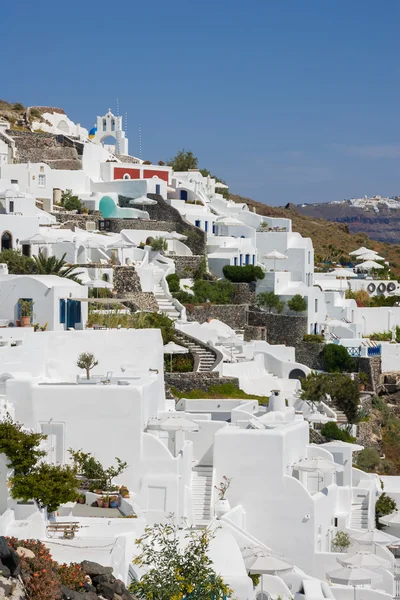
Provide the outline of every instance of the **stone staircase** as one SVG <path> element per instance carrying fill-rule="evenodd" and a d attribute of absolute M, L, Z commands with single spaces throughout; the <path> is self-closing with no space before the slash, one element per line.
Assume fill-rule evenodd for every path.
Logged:
<path fill-rule="evenodd" d="M 212 487 L 212 476 L 213 470 L 212 466 L 197 466 L 192 469 L 192 479 L 191 483 L 192 487 L 192 496 L 195 527 L 206 527 L 212 519 L 211 509 Z"/>
<path fill-rule="evenodd" d="M 364 530 L 368 529 L 368 501 L 366 496 L 362 498 L 358 496 L 357 501 L 353 501 L 351 506 L 350 521 L 350 529 Z"/>
<path fill-rule="evenodd" d="M 176 321 L 180 316 L 180 314 L 175 307 L 171 300 L 166 297 L 165 292 L 161 285 L 161 280 L 164 275 L 164 271 L 161 269 L 156 267 L 153 272 L 154 292 L 155 297 L 159 310 L 171 319 L 171 320 Z"/>
<path fill-rule="evenodd" d="M 201 345 L 181 332 L 177 331 L 176 336 L 178 343 L 187 347 L 192 355 L 198 357 L 198 363 L 197 372 L 210 372 L 212 368 L 215 363 L 216 357 L 212 351 Z"/>

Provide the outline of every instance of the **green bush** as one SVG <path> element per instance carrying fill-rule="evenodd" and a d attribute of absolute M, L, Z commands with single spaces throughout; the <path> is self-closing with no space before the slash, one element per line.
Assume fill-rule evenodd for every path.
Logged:
<path fill-rule="evenodd" d="M 379 521 L 379 518 L 390 514 L 397 511 L 397 505 L 395 501 L 384 492 L 380 496 L 376 503 L 375 507 L 375 511 L 376 527 L 381 530 L 382 526 Z"/>
<path fill-rule="evenodd" d="M 195 303 L 195 300 L 193 295 L 185 291 L 180 291 L 173 293 L 173 297 L 177 299 L 181 304 L 188 304 Z"/>
<path fill-rule="evenodd" d="M 61 200 L 61 205 L 68 211 L 77 210 L 81 210 L 83 206 L 77 195 L 73 195 L 72 190 L 68 189 L 62 193 Z"/>
<path fill-rule="evenodd" d="M 261 267 L 252 265 L 240 266 L 235 266 L 227 265 L 223 267 L 223 274 L 226 279 L 232 282 L 239 283 L 249 283 L 264 279 L 264 272 Z"/>
<path fill-rule="evenodd" d="M 198 303 L 204 303 L 209 302 L 217 304 L 227 304 L 231 303 L 235 289 L 232 283 L 224 280 L 215 282 L 203 280 L 196 280 L 193 286 L 194 298 L 191 302 Z"/>
<path fill-rule="evenodd" d="M 334 344 L 326 344 L 322 351 L 325 370 L 331 373 L 352 372 L 355 367 L 355 361 L 350 356 L 345 346 Z"/>
<path fill-rule="evenodd" d="M 355 438 L 349 434 L 346 430 L 339 428 L 335 422 L 327 422 L 321 429 L 321 434 L 329 440 L 339 440 L 344 442 L 355 443 Z"/>
<path fill-rule="evenodd" d="M 236 387 L 231 381 L 227 383 L 211 385 L 207 391 L 200 389 L 193 389 L 189 391 L 184 391 L 172 388 L 172 392 L 175 397 L 179 398 L 196 399 L 200 398 L 205 399 L 240 399 L 257 400 L 260 405 L 268 405 L 269 398 L 265 396 L 259 396 L 245 393 L 244 391 Z"/>
<path fill-rule="evenodd" d="M 380 462 L 380 456 L 378 451 L 374 448 L 366 448 L 360 452 L 357 457 L 357 467 L 363 470 L 368 472 L 372 472 L 376 471 L 378 466 Z"/>
<path fill-rule="evenodd" d="M 33 118 L 41 118 L 42 115 L 41 114 L 40 110 L 36 108 L 32 108 L 29 112 L 30 117 Z"/>
<path fill-rule="evenodd" d="M 271 291 L 272 292 L 264 292 L 257 295 L 256 300 L 256 304 L 261 307 L 267 308 L 270 313 L 274 308 L 277 313 L 281 313 L 284 307 L 285 303 L 279 299 L 279 297 L 275 293 Z"/>
<path fill-rule="evenodd" d="M 180 279 L 177 274 L 174 273 L 167 276 L 166 278 L 169 288 L 170 293 L 175 293 L 180 291 Z"/>
<path fill-rule="evenodd" d="M 164 238 L 160 237 L 156 237 L 151 243 L 151 249 L 154 251 L 163 252 L 167 250 L 168 246 L 167 242 Z"/>
<path fill-rule="evenodd" d="M 23 104 L 19 103 L 14 103 L 12 106 L 13 110 L 20 112 L 21 112 L 26 109 L 25 108 Z"/>
<path fill-rule="evenodd" d="M 4 263 L 7 264 L 9 274 L 30 274 L 35 273 L 36 267 L 34 259 L 30 257 L 23 255 L 20 250 L 5 249 L 0 252 L 0 263 Z"/>
<path fill-rule="evenodd" d="M 319 334 L 307 334 L 303 336 L 303 341 L 311 343 L 324 343 L 325 341 L 325 339 L 323 335 Z"/>
<path fill-rule="evenodd" d="M 307 310 L 307 302 L 305 298 L 299 294 L 297 294 L 287 302 L 288 308 L 293 311 L 296 312 L 303 312 Z"/>

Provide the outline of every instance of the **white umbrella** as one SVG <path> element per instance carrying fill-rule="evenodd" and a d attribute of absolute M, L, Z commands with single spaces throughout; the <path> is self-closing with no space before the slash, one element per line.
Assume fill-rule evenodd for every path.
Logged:
<path fill-rule="evenodd" d="M 243 223 L 234 217 L 230 216 L 225 216 L 218 218 L 216 221 L 216 225 L 219 226 L 221 225 L 226 226 L 241 226 L 244 224 Z"/>
<path fill-rule="evenodd" d="M 289 572 L 293 570 L 293 566 L 289 563 L 273 555 L 265 553 L 259 554 L 254 556 L 254 558 L 247 567 L 249 572 L 255 574 L 269 574 L 274 575 L 278 573 Z"/>
<path fill-rule="evenodd" d="M 389 561 L 370 552 L 361 550 L 354 553 L 350 553 L 341 558 L 338 558 L 337 561 L 341 564 L 345 566 L 356 566 L 369 569 L 390 568 L 391 564 Z"/>
<path fill-rule="evenodd" d="M 360 248 L 356 250 L 349 253 L 349 255 L 353 255 L 357 256 L 360 254 L 364 254 L 368 252 L 369 253 L 373 254 L 377 254 L 377 252 L 373 250 L 369 249 L 365 247 L 360 247 Z"/>
<path fill-rule="evenodd" d="M 388 526 L 393 525 L 400 525 L 400 512 L 397 511 L 382 517 L 380 517 L 379 522 L 383 524 Z"/>
<path fill-rule="evenodd" d="M 182 241 L 187 240 L 187 236 L 186 236 L 175 231 L 171 232 L 164 232 L 162 233 L 162 237 L 167 240 L 169 239 L 173 240 L 177 240 Z"/>
<path fill-rule="evenodd" d="M 143 210 L 144 210 L 144 206 L 149 206 L 157 204 L 157 200 L 151 199 L 145 196 L 141 196 L 143 197 L 136 198 L 129 201 L 130 206 L 131 205 L 141 205 Z"/>
<path fill-rule="evenodd" d="M 97 279 L 98 280 L 91 280 L 83 284 L 90 288 L 102 288 L 113 289 L 113 285 L 110 283 L 106 281 Z"/>
<path fill-rule="evenodd" d="M 215 188 L 222 189 L 229 189 L 229 186 L 220 182 L 216 182 L 215 184 Z"/>
<path fill-rule="evenodd" d="M 274 272 L 275 270 L 275 261 L 278 260 L 283 260 L 288 258 L 288 256 L 282 253 L 275 249 L 263 255 L 263 258 L 268 259 L 272 259 L 274 262 Z"/>
<path fill-rule="evenodd" d="M 184 431 L 190 432 L 199 431 L 199 425 L 190 420 L 183 417 L 170 417 L 162 422 L 160 428 L 161 430 L 175 432 L 174 441 L 175 446 L 174 451 L 175 456 L 177 456 L 184 443 Z"/>
<path fill-rule="evenodd" d="M 121 240 L 115 241 L 117 242 L 107 244 L 107 247 L 113 249 L 122 249 L 130 247 L 135 247 L 135 244 L 132 242 L 128 242 L 130 241 L 119 239 Z"/>
<path fill-rule="evenodd" d="M 385 546 L 396 545 L 400 544 L 400 539 L 396 537 L 379 530 L 375 529 L 374 530 L 362 532 L 354 533 L 350 534 L 351 539 L 355 540 L 358 544 L 363 545 L 376 544 Z"/>
<path fill-rule="evenodd" d="M 171 355 L 170 368 L 170 372 L 172 372 L 172 355 L 175 354 L 185 354 L 189 353 L 189 350 L 185 347 L 179 345 L 172 341 L 164 345 L 164 354 L 169 354 Z"/>
<path fill-rule="evenodd" d="M 104 242 L 100 242 L 94 239 L 90 239 L 82 241 L 82 244 L 85 248 L 90 249 L 104 249 L 107 244 L 107 240 L 105 237 Z"/>
<path fill-rule="evenodd" d="M 331 448 L 344 447 L 349 448 L 354 452 L 362 451 L 364 448 L 364 446 L 347 442 L 345 442 L 340 440 L 336 440 L 334 441 L 328 442 L 321 445 L 321 446 Z"/>
<path fill-rule="evenodd" d="M 372 260 L 368 260 L 366 261 L 361 263 L 355 266 L 356 269 L 360 269 L 368 271 L 374 269 L 384 269 L 385 267 L 378 263 Z"/>
<path fill-rule="evenodd" d="M 312 472 L 317 471 L 327 473 L 331 473 L 339 471 L 343 471 L 344 467 L 341 465 L 334 462 L 321 457 L 314 457 L 310 459 L 304 459 L 294 464 L 293 467 L 298 470 L 308 472 Z"/>
<path fill-rule="evenodd" d="M 329 271 L 329 275 L 335 276 L 336 277 L 355 278 L 357 277 L 357 273 L 356 275 L 352 270 L 348 269 L 341 269 L 339 268 L 332 271 Z"/>
<path fill-rule="evenodd" d="M 370 570 L 358 567 L 342 567 L 326 573 L 331 582 L 343 585 L 354 585 L 352 586 L 367 584 L 376 583 L 383 578 L 375 572 Z"/>
<path fill-rule="evenodd" d="M 57 243 L 57 240 L 51 237 L 42 235 L 41 233 L 37 233 L 30 237 L 20 241 L 21 246 L 22 245 L 34 245 L 53 244 Z"/>
<path fill-rule="evenodd" d="M 375 260 L 385 260 L 384 257 L 382 257 L 375 253 L 369 252 L 367 252 L 364 254 L 357 255 L 356 260 L 365 261 L 370 260 L 374 261 Z"/>

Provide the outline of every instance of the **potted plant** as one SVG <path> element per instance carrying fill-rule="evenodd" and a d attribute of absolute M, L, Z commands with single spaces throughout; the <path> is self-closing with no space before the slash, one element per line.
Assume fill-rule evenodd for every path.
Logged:
<path fill-rule="evenodd" d="M 218 519 L 220 518 L 230 510 L 230 505 L 228 501 L 225 496 L 229 487 L 230 487 L 232 479 L 225 476 L 223 476 L 222 480 L 218 486 L 214 486 L 218 493 L 218 499 L 215 503 L 215 513 Z"/>
<path fill-rule="evenodd" d="M 107 494 L 103 499 L 103 507 L 105 508 L 109 508 L 110 506 L 110 496 Z"/>
<path fill-rule="evenodd" d="M 121 486 L 119 490 L 119 492 L 123 499 L 124 498 L 129 498 L 130 496 L 128 488 L 125 486 Z"/>
<path fill-rule="evenodd" d="M 85 503 L 86 499 L 86 498 L 85 494 L 79 494 L 78 499 L 77 498 L 78 503 L 83 504 Z"/>
<path fill-rule="evenodd" d="M 118 508 L 118 496 L 114 495 L 110 497 L 110 502 L 109 504 L 110 508 Z"/>
<path fill-rule="evenodd" d="M 364 372 L 359 372 L 359 376 L 360 390 L 361 391 L 365 390 L 366 385 L 368 385 L 368 380 L 369 382 L 368 375 Z"/>
<path fill-rule="evenodd" d="M 103 508 L 104 506 L 104 499 L 103 497 L 99 497 L 97 500 L 97 505 L 99 508 Z"/>
<path fill-rule="evenodd" d="M 31 319 L 33 314 L 33 301 L 29 300 L 19 299 L 20 315 L 20 321 L 21 327 L 29 327 L 31 323 Z"/>

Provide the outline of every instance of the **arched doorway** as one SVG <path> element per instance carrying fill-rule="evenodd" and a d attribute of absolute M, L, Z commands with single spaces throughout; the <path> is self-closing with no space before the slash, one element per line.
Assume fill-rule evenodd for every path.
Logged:
<path fill-rule="evenodd" d="M 1 248 L 2 252 L 3 250 L 12 249 L 12 236 L 10 232 L 6 231 L 2 233 L 1 242 Z"/>
<path fill-rule="evenodd" d="M 289 377 L 289 379 L 297 379 L 299 380 L 305 377 L 305 373 L 300 369 L 294 369 L 290 372 Z"/>

